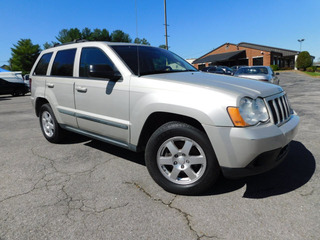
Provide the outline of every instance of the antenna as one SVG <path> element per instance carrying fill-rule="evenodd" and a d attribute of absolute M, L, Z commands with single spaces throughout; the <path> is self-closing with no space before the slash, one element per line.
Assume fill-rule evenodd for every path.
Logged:
<path fill-rule="evenodd" d="M 166 0 L 164 0 L 164 10 L 165 22 L 164 26 L 165 24 L 165 34 L 166 46 L 167 51 L 168 49 L 168 40 L 167 29 L 168 23 L 167 25 L 167 20 L 166 5 Z"/>

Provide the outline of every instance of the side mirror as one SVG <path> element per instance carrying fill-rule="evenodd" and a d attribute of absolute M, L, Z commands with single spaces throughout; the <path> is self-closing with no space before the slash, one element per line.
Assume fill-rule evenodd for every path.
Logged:
<path fill-rule="evenodd" d="M 89 75 L 90 77 L 99 78 L 106 78 L 111 80 L 112 81 L 116 81 L 120 79 L 122 77 L 119 71 L 115 71 L 108 65 L 90 65 L 89 68 Z"/>
<path fill-rule="evenodd" d="M 280 75 L 277 71 L 276 75 Z"/>

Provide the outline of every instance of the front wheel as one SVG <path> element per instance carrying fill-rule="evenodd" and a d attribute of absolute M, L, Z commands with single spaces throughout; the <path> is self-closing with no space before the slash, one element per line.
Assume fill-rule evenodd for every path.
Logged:
<path fill-rule="evenodd" d="M 161 187 L 168 191 L 176 194 L 189 195 L 199 194 L 207 190 L 212 186 L 219 176 L 220 170 L 214 151 L 206 134 L 194 127 L 184 123 L 178 122 L 170 122 L 163 125 L 157 130 L 153 134 L 148 142 L 145 155 L 146 165 L 151 176 Z"/>

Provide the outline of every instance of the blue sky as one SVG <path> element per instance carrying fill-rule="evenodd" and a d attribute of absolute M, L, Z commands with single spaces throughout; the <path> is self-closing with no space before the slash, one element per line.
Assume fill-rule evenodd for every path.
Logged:
<path fill-rule="evenodd" d="M 318 60 L 320 56 L 320 0 L 267 0 L 263 1 L 257 0 L 213 0 L 209 1 L 173 0 L 167 0 L 167 13 L 169 42 L 170 50 L 185 58 L 196 58 L 227 42 L 233 43 L 246 42 L 294 50 L 300 50 L 298 39 L 304 38 L 305 40 L 302 44 L 302 50 L 306 50 Z M 61 0 L 50 1 L 38 0 L 15 0 L 5 1 L 1 0 L 0 16 L 1 22 L 0 53 L 0 65 L 7 64 L 7 60 L 11 57 L 11 47 L 21 39 L 30 38 L 34 44 L 39 44 L 42 48 L 44 43 L 54 41 L 60 30 L 72 28 L 105 28 L 110 32 L 119 29 L 129 34 L 133 40 L 137 35 L 136 26 L 136 5 L 137 7 L 138 37 L 145 38 L 155 47 L 165 43 L 164 32 L 164 0 L 93 0 L 89 1 Z"/>

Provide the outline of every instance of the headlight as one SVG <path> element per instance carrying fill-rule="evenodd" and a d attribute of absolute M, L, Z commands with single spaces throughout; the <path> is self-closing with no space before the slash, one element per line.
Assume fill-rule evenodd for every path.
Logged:
<path fill-rule="evenodd" d="M 229 107 L 228 110 L 230 116 L 235 126 L 246 126 L 255 125 L 260 122 L 265 122 L 269 120 L 269 115 L 265 104 L 263 99 L 261 98 L 253 99 L 246 97 L 245 97 L 240 100 L 239 108 Z"/>

